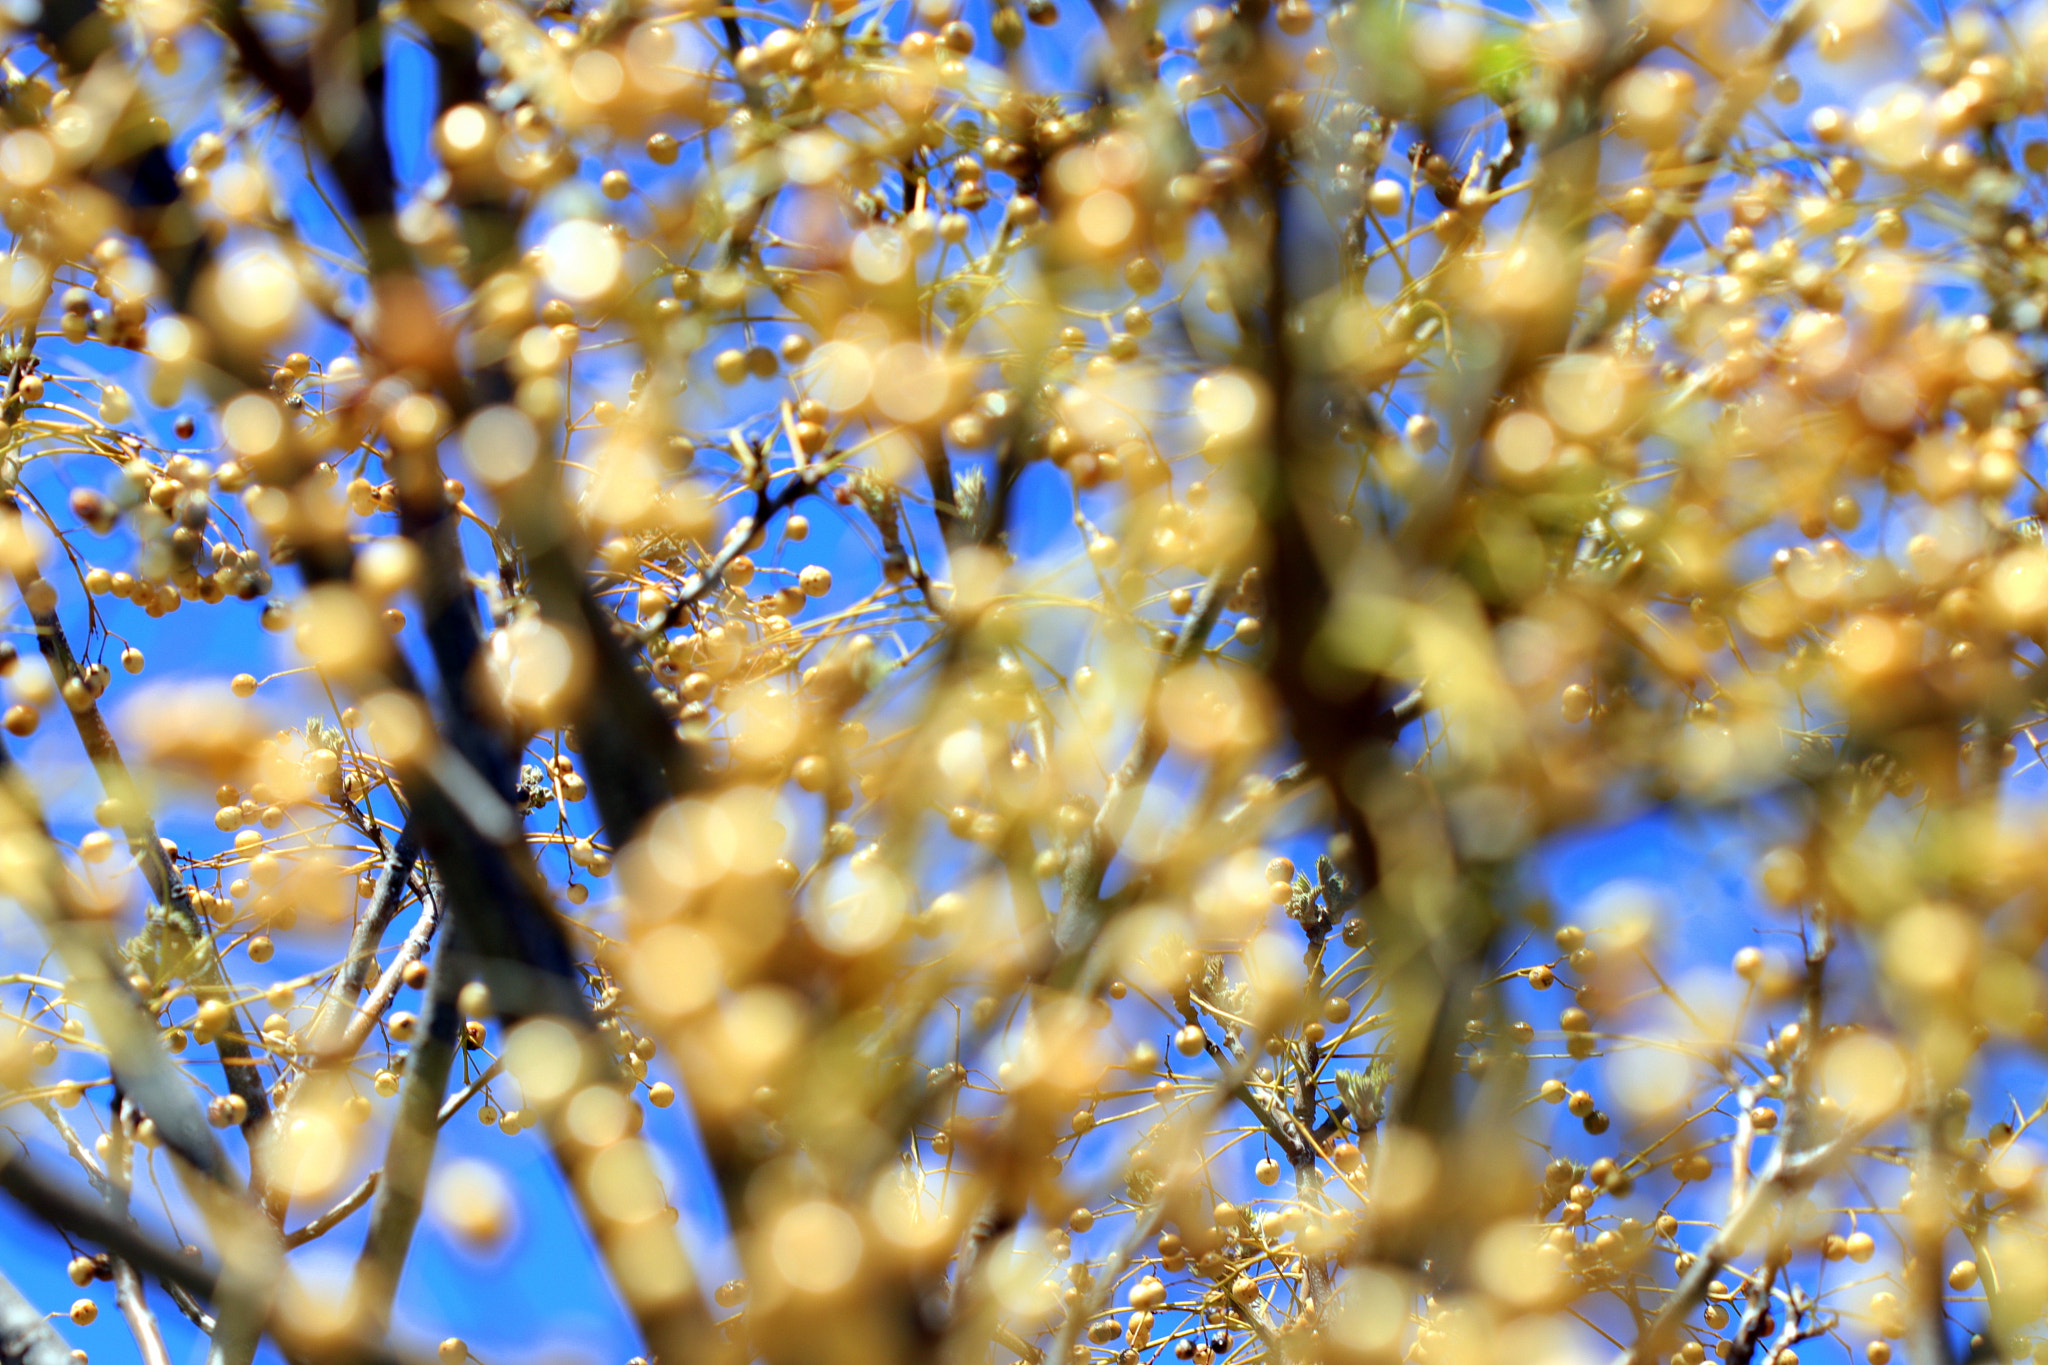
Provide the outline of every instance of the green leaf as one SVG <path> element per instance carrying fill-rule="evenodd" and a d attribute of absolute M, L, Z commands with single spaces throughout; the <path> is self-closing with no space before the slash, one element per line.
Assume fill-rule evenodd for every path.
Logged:
<path fill-rule="evenodd" d="M 1369 1132 L 1377 1126 L 1384 1114 L 1385 1093 L 1392 1076 L 1392 1064 L 1382 1057 L 1372 1062 L 1365 1073 L 1339 1070 L 1334 1077 L 1340 1099 L 1354 1126 L 1361 1135 Z"/>
<path fill-rule="evenodd" d="M 1473 77 L 1479 89 L 1504 108 L 1518 98 L 1531 64 L 1526 42 L 1518 35 L 1501 31 L 1490 37 L 1481 47 L 1473 62 Z"/>

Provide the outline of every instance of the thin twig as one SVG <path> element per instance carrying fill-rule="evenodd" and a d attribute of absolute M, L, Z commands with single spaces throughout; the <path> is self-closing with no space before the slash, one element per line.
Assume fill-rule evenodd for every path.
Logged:
<path fill-rule="evenodd" d="M 370 993 L 363 999 L 331 1050 L 320 1054 L 337 1062 L 345 1061 L 358 1053 L 403 986 L 407 969 L 420 958 L 435 935 L 443 914 L 440 898 L 430 894 L 423 903 L 419 918 Z"/>
<path fill-rule="evenodd" d="M 376 952 L 410 885 L 412 872 L 421 851 L 417 832 L 409 819 L 381 865 L 370 903 L 358 921 L 336 985 L 323 1000 L 305 1034 L 314 1041 L 315 1051 L 324 1054 L 331 1050 L 322 1044 L 342 1014 L 354 1008 L 376 969 Z M 334 1048 L 342 1056 L 354 1055 Z"/>
<path fill-rule="evenodd" d="M 311 1220 L 300 1229 L 285 1235 L 284 1242 L 287 1249 L 294 1249 L 323 1236 L 367 1203 L 379 1184 L 382 1171 L 372 1171 L 353 1189 L 332 1207 Z"/>
<path fill-rule="evenodd" d="M 504 1058 L 498 1058 L 445 1102 L 437 1115 L 437 1124 L 444 1125 L 456 1115 L 494 1079 L 505 1070 Z"/>

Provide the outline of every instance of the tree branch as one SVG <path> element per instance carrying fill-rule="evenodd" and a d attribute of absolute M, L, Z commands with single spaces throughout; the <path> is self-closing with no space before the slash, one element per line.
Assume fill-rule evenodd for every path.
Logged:
<path fill-rule="evenodd" d="M 261 1173 L 268 1140 L 270 1097 L 247 1039 L 255 1030 L 246 1030 L 211 935 L 191 905 L 189 892 L 170 860 L 151 815 L 96 702 L 91 698 L 54 606 L 55 586 L 30 567 L 15 574 L 24 601 L 30 602 L 39 647 L 107 797 L 116 809 L 130 849 L 151 889 L 157 907 L 151 922 L 168 961 L 182 960 L 182 976 L 201 1000 L 221 1004 L 232 1010 L 232 1023 L 214 1042 L 227 1088 L 247 1105 L 241 1127 L 250 1148 L 253 1183 L 261 1189 L 267 1182 Z M 18 518 L 20 508 L 10 495 L 7 509 Z M 47 594 L 51 604 L 38 610 L 32 604 Z M 167 930 L 183 941 L 166 942 L 161 937 Z"/>
<path fill-rule="evenodd" d="M 71 1365 L 72 1355 L 70 1348 L 49 1322 L 11 1282 L 0 1275 L 0 1365 Z"/>
<path fill-rule="evenodd" d="M 1636 299 L 1681 226 L 1689 219 L 1745 117 L 1794 48 L 1817 21 L 1823 8 L 1818 0 L 1794 0 L 1775 21 L 1762 41 L 1743 58 L 1736 72 L 1727 79 L 1683 152 L 1684 173 L 1647 219 L 1629 233 L 1623 257 L 1592 309 L 1581 315 L 1568 341 L 1568 350 L 1584 351 L 1600 343 L 1632 309 Z"/>
<path fill-rule="evenodd" d="M 458 964 L 458 942 L 451 934 L 434 956 L 419 1033 L 408 1057 L 364 1244 L 356 1264 L 351 1300 L 365 1314 L 371 1330 L 381 1333 L 389 1331 L 391 1308 L 422 1207 L 422 1201 L 439 1134 L 438 1112 L 457 1050 L 461 1022 L 457 998 L 466 978 Z"/>

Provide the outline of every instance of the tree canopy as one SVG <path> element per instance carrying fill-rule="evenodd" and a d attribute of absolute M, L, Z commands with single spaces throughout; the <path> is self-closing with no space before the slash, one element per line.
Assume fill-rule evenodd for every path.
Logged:
<path fill-rule="evenodd" d="M 2036 733 L 2048 701 L 2048 555 L 2040 525 L 2048 15 L 1857 0 L 1490 2 L 831 0 L 806 7 L 697 0 L 28 0 L 8 6 L 0 151 L 0 560 L 11 580 L 0 776 L 0 1181 L 18 1221 L 61 1233 L 79 1300 L 48 1304 L 47 1236 L 0 1252 L 0 1360 L 421 1362 L 440 1310 L 406 1267 L 423 1222 L 489 1249 L 537 1193 L 447 1139 L 476 1122 L 543 1150 L 611 1286 L 597 1301 L 520 1304 L 521 1322 L 619 1315 L 656 1365 L 1238 1365 L 1663 1365 L 2021 1361 L 2042 1333 L 2048 830 Z M 441 1365 L 504 1357 L 454 1335 Z"/>

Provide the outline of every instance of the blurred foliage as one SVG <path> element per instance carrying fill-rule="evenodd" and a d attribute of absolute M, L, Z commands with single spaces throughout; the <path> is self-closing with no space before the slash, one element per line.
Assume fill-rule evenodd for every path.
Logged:
<path fill-rule="evenodd" d="M 165 1365 L 195 1325 L 213 1362 L 413 1359 L 394 1305 L 421 1217 L 482 1248 L 506 1238 L 521 1196 L 491 1161 L 434 1157 L 458 1117 L 545 1143 L 651 1360 L 905 1362 L 1667 1362 L 2016 1360 L 2035 1353 L 2048 1286 L 2041 1216 L 2046 852 L 2036 732 L 2048 694 L 2048 554 L 2039 534 L 2048 22 L 2035 14 L 1796 0 L 1774 15 L 1714 0 L 1599 0 L 1560 10 L 1400 3 L 928 0 L 763 7 L 600 0 L 34 1 L 12 8 L 3 76 L 0 559 L 15 583 L 0 782 L 0 888 L 32 925 L 7 940 L 0 1188 L 72 1240 L 74 1282 L 110 1281 L 137 1359 Z M 1545 866 L 1626 823 L 1728 834 L 1755 887 L 1711 932 L 1677 887 L 1620 883 L 1564 912 L 1541 895 Z M 691 1258 L 644 1105 L 695 1126 L 743 1276 L 720 1284 Z M 3 1279 L 0 1342 L 35 1365 L 84 1359 Z M 311 1243 L 361 1245 L 346 1284 L 299 1273 Z"/>

